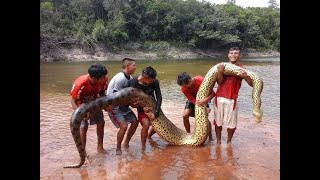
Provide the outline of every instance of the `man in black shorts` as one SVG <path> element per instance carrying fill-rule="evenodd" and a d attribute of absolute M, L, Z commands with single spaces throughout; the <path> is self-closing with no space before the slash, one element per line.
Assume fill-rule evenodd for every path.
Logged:
<path fill-rule="evenodd" d="M 208 103 L 215 95 L 215 91 L 214 93 L 213 89 L 209 96 L 203 99 L 196 101 L 196 96 L 199 88 L 204 78 L 201 76 L 196 76 L 192 78 L 191 79 L 190 75 L 185 72 L 179 74 L 177 79 L 177 83 L 181 86 L 181 90 L 188 100 L 187 100 L 185 108 L 183 115 L 183 120 L 185 128 L 188 133 L 190 133 L 190 126 L 189 117 L 195 117 L 195 106 L 196 102 L 198 106 L 205 106 L 209 107 Z M 208 118 L 208 131 L 209 141 L 213 141 L 212 132 L 212 127 L 210 122 Z"/>

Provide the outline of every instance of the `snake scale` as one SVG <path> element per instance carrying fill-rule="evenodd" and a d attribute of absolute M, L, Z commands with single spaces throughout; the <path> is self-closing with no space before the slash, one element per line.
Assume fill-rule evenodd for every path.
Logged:
<path fill-rule="evenodd" d="M 79 168 L 85 163 L 86 153 L 80 138 L 80 125 L 87 112 L 92 112 L 103 109 L 109 105 L 116 106 L 123 105 L 127 105 L 137 101 L 139 102 L 139 106 L 146 107 L 151 107 L 154 111 L 156 104 L 155 100 L 150 96 L 146 94 L 141 90 L 135 88 L 129 87 L 109 95 L 98 98 L 91 102 L 79 106 L 72 114 L 70 122 L 70 128 L 72 135 L 80 156 L 80 163 L 73 165 L 68 165 L 64 168 Z M 175 125 L 165 116 L 161 109 L 159 117 L 151 121 L 152 126 L 159 136 L 172 145 L 178 145 L 199 146 L 207 139 L 207 128 L 208 124 L 207 121 L 208 115 L 206 112 L 206 107 L 195 105 L 195 128 L 194 133 L 188 133 L 182 130 Z M 261 102 L 260 95 L 263 88 L 263 83 L 260 77 L 252 72 L 237 66 L 225 62 L 225 67 L 224 74 L 233 75 L 238 75 L 242 69 L 247 72 L 248 76 L 252 79 L 253 83 L 252 100 L 253 98 L 253 114 L 257 122 L 261 122 L 262 118 L 262 111 L 260 110 Z M 209 95 L 210 91 L 216 82 L 217 74 L 217 65 L 214 65 L 207 73 L 197 93 L 196 99 L 201 99 Z M 146 115 L 150 117 L 153 111 L 146 112 Z"/>

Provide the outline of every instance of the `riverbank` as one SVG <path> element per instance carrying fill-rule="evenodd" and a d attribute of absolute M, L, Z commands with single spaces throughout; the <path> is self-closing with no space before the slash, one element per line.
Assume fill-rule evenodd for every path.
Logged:
<path fill-rule="evenodd" d="M 87 52 L 79 48 L 65 49 L 60 49 L 52 53 L 48 54 L 40 54 L 40 63 L 58 61 L 106 61 L 121 60 L 125 57 L 129 57 L 134 59 L 145 60 L 171 59 L 183 59 L 210 58 L 214 58 L 224 56 L 228 53 L 225 51 L 221 51 L 209 50 L 205 51 L 199 50 L 194 50 L 186 48 L 179 48 L 171 47 L 169 50 L 160 52 L 148 51 L 134 50 L 136 51 L 131 50 L 129 51 L 125 50 L 114 53 L 102 48 L 97 48 L 92 52 Z M 253 49 L 245 49 L 241 52 L 243 57 L 275 57 L 280 56 L 280 52 L 272 51 L 271 50 L 260 52 Z"/>

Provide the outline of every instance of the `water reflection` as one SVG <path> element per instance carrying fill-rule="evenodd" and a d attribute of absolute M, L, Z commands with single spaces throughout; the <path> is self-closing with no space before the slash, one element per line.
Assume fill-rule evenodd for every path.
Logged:
<path fill-rule="evenodd" d="M 85 169 L 81 169 L 80 172 L 81 179 L 84 179 L 82 180 L 87 179 L 89 178 L 88 171 Z"/>
<path fill-rule="evenodd" d="M 140 134 L 141 127 L 140 124 L 130 143 L 130 147 L 123 150 L 123 155 L 115 156 L 116 138 L 117 130 L 110 121 L 108 115 L 104 113 L 106 122 L 104 140 L 104 146 L 108 152 L 107 156 L 96 153 L 96 143 L 97 139 L 94 125 L 89 127 L 87 137 L 87 149 L 89 156 L 90 164 L 77 169 L 64 169 L 63 165 L 77 163 L 80 159 L 70 132 L 69 123 L 72 112 L 68 93 L 74 78 L 86 72 L 88 66 L 92 62 L 40 64 L 40 179 L 151 179 L 189 179 L 280 179 L 280 68 L 279 64 L 271 62 L 244 61 L 244 65 L 249 69 L 259 74 L 264 79 L 264 89 L 262 95 L 262 109 L 265 113 L 261 124 L 255 124 L 252 114 L 251 88 L 244 82 L 239 94 L 239 125 L 235 134 L 232 146 L 226 146 L 226 133 L 222 133 L 222 144 L 218 146 L 214 143 L 210 145 L 205 142 L 205 146 L 197 147 L 170 146 L 156 134 L 152 138 L 147 140 L 146 149 L 142 152 Z M 176 83 L 176 76 L 182 71 L 186 71 L 193 75 L 203 75 L 219 60 L 188 60 L 186 61 L 138 61 L 138 72 L 147 65 L 151 65 L 158 70 L 161 88 L 163 92 L 163 102 L 162 109 L 164 113 L 175 125 L 184 130 L 182 115 L 185 103 L 185 99 Z M 111 77 L 120 70 L 120 62 L 106 62 Z M 190 118 L 191 132 L 194 127 L 194 119 Z M 213 113 L 209 114 L 209 120 L 213 122 Z M 214 140 L 216 134 L 213 132 Z"/>

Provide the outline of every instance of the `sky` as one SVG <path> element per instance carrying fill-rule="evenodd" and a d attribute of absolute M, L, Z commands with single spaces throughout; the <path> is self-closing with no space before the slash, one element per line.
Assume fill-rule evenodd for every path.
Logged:
<path fill-rule="evenodd" d="M 243 7 L 268 7 L 269 3 L 268 5 L 269 0 L 236 0 L 236 5 Z M 226 0 L 204 0 L 211 3 L 220 4 L 224 4 L 228 1 Z M 276 1 L 279 5 L 278 7 L 280 8 L 280 0 L 276 0 Z M 202 0 L 198 0 L 200 1 Z"/>

